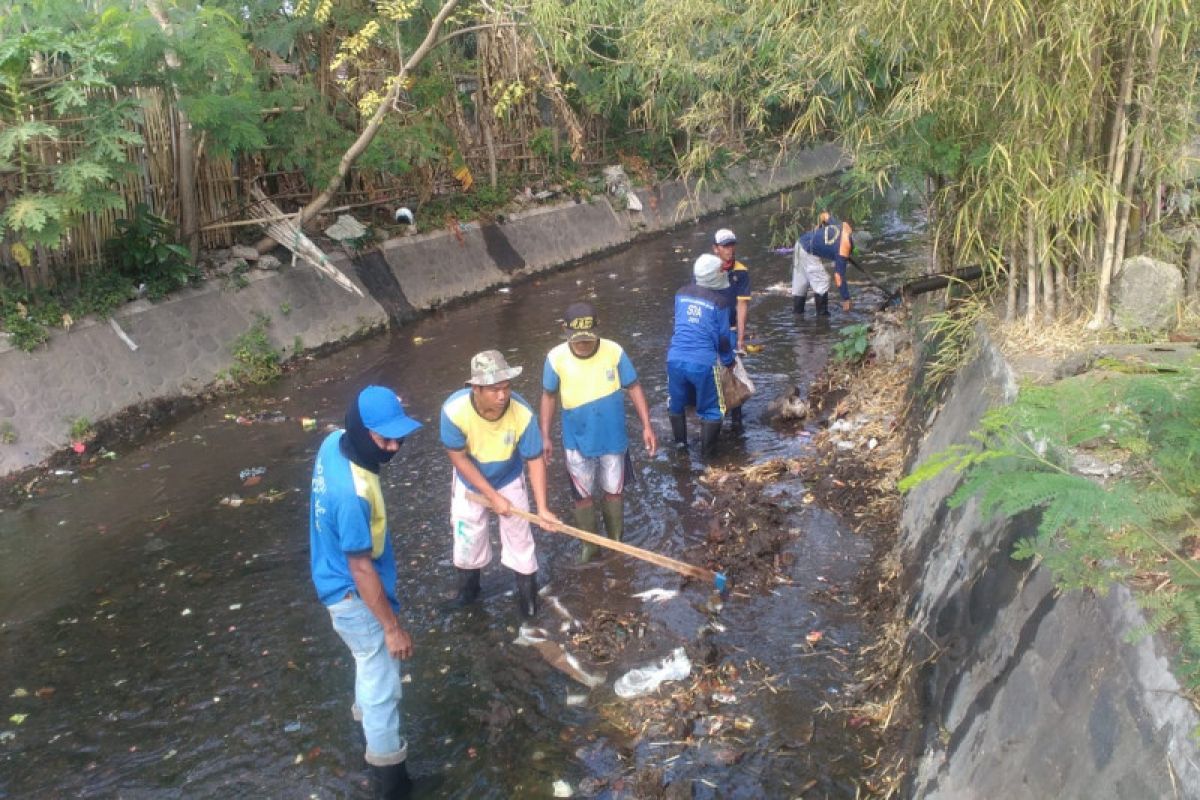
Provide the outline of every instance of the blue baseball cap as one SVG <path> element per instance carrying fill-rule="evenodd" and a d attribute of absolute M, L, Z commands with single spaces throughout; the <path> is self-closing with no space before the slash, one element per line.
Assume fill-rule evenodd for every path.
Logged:
<path fill-rule="evenodd" d="M 401 439 L 421 428 L 422 424 L 406 415 L 400 400 L 394 391 L 385 387 L 373 385 L 365 388 L 359 394 L 357 403 L 362 422 L 367 429 L 387 439 Z"/>

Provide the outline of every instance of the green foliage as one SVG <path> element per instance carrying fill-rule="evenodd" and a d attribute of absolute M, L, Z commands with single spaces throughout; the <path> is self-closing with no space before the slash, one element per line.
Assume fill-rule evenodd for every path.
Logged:
<path fill-rule="evenodd" d="M 839 332 L 840 340 L 832 346 L 832 355 L 835 360 L 853 363 L 863 360 L 869 350 L 869 338 L 870 326 L 864 322 L 843 327 Z"/>
<path fill-rule="evenodd" d="M 1200 562 L 1192 556 L 1200 542 L 1200 370 L 1194 367 L 1160 372 L 1097 371 L 1043 387 L 1025 387 L 1016 403 L 987 412 L 974 436 L 976 447 L 954 447 L 932 456 L 899 484 L 904 492 L 951 468 L 964 476 L 949 502 L 952 508 L 977 498 L 983 514 L 1010 517 L 1030 511 L 1041 512 L 1036 532 L 1015 544 L 1014 558 L 1038 558 L 1053 571 L 1061 588 L 1105 591 L 1115 581 L 1130 582 L 1147 611 L 1151 630 L 1169 626 L 1180 636 L 1180 671 L 1193 688 L 1200 687 Z M 1081 453 L 1122 468 L 1102 481 L 1078 475 L 1072 467 Z"/>
<path fill-rule="evenodd" d="M 0 422 L 0 444 L 9 445 L 16 443 L 19 437 L 16 431 L 9 421 Z"/>
<path fill-rule="evenodd" d="M 199 279 L 200 275 L 191 262 L 191 254 L 187 248 L 174 242 L 173 226 L 168 220 L 151 212 L 145 204 L 139 204 L 130 217 L 116 220 L 117 234 L 106 243 L 106 260 L 116 272 L 135 286 L 145 285 L 148 297 L 155 299 L 184 286 L 191 280 Z"/>
<path fill-rule="evenodd" d="M 78 442 L 85 441 L 94 435 L 92 424 L 88 418 L 84 417 L 80 417 L 73 419 L 70 423 L 69 434 L 72 441 Z"/>
<path fill-rule="evenodd" d="M 920 321 L 924 327 L 923 339 L 931 348 L 931 354 L 926 363 L 925 386 L 928 391 L 937 391 L 972 357 L 977 342 L 976 328 L 987 307 L 985 301 L 977 296 L 952 300 L 943 310 L 928 315 Z"/>
<path fill-rule="evenodd" d="M 268 316 L 260 314 L 250 328 L 234 340 L 231 346 L 235 363 L 230 370 L 230 376 L 235 383 L 261 385 L 273 381 L 282 374 L 281 354 L 274 346 L 266 333 L 271 321 Z"/>

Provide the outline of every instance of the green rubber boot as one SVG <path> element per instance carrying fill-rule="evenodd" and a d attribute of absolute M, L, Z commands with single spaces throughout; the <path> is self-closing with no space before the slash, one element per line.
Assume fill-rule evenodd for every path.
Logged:
<path fill-rule="evenodd" d="M 597 522 L 596 509 L 594 503 L 586 506 L 576 506 L 574 510 L 575 527 L 590 533 L 597 533 Z M 585 564 L 591 560 L 597 551 L 596 545 L 586 542 L 581 542 L 581 549 L 578 559 L 578 563 Z"/>
<path fill-rule="evenodd" d="M 619 542 L 623 540 L 623 499 L 620 495 L 614 498 L 606 496 L 601 503 L 601 510 L 605 525 L 606 534 L 609 539 Z"/>

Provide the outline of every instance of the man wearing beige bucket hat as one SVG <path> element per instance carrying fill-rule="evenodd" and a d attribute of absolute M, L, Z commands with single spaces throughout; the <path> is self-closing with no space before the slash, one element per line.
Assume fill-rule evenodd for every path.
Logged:
<path fill-rule="evenodd" d="M 467 499 L 467 491 L 474 491 L 486 497 L 498 515 L 502 564 L 515 572 L 519 607 L 523 616 L 530 617 L 537 613 L 536 559 L 535 544 L 529 522 L 510 512 L 514 509 L 530 510 L 523 468 L 527 463 L 538 515 L 551 524 L 560 521 L 547 507 L 547 485 L 542 440 L 535 413 L 527 401 L 511 389 L 511 381 L 522 373 L 522 367 L 510 367 L 501 352 L 489 349 L 472 357 L 470 379 L 443 404 L 440 424 L 441 438 L 453 466 L 451 513 L 454 540 L 453 561 L 459 575 L 459 589 L 455 604 L 463 607 L 479 598 L 481 569 L 492 560 L 488 528 L 489 510 Z"/>

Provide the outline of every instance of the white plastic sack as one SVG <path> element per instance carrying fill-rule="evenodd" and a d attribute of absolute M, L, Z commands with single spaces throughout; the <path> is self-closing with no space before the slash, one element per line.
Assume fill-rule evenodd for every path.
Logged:
<path fill-rule="evenodd" d="M 614 685 L 614 691 L 620 697 L 627 699 L 638 697 L 655 691 L 663 682 L 681 680 L 690 674 L 692 666 L 683 647 L 678 647 L 673 653 L 656 664 L 631 670 L 616 681 Z"/>
<path fill-rule="evenodd" d="M 734 364 L 733 369 L 734 376 L 743 384 L 751 395 L 756 391 L 756 387 L 745 369 L 744 364 L 741 358 L 737 357 Z"/>

